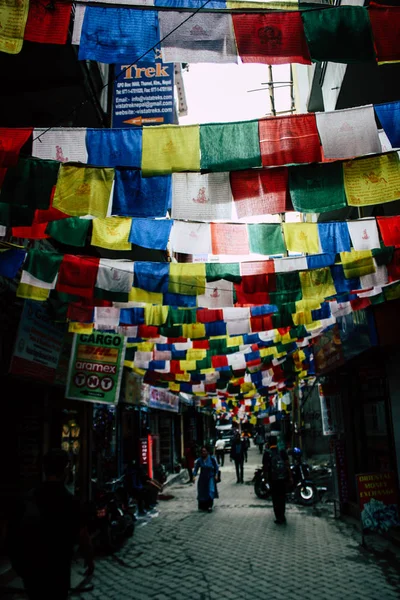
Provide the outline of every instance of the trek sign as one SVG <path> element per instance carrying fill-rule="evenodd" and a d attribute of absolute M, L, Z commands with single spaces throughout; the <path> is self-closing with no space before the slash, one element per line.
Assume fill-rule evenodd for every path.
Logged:
<path fill-rule="evenodd" d="M 96 332 L 89 335 L 83 334 L 75 335 L 70 360 L 66 396 L 67 398 L 101 403 L 114 404 L 118 402 L 124 361 L 126 341 L 122 335 Z"/>

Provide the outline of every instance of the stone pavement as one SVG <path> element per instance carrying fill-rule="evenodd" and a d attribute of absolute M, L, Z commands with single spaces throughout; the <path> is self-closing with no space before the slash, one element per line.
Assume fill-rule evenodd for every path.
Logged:
<path fill-rule="evenodd" d="M 383 554 L 377 556 L 360 548 L 360 536 L 350 527 L 331 518 L 316 516 L 312 508 L 287 506 L 287 526 L 275 526 L 270 502 L 261 501 L 255 495 L 250 483 L 256 466 L 261 462 L 257 449 L 252 447 L 249 453 L 249 461 L 245 466 L 245 485 L 237 485 L 233 465 L 226 459 L 220 486 L 220 499 L 215 502 L 214 512 L 210 514 L 197 512 L 196 487 L 179 483 L 167 489 L 166 493 L 174 496 L 171 500 L 158 502 L 159 512 L 139 522 L 134 536 L 115 556 L 98 559 L 93 580 L 94 590 L 83 594 L 74 593 L 73 598 L 91 600 L 306 600 L 313 598 L 320 600 L 394 600 L 400 597 L 400 575 L 395 560 Z M 74 569 L 77 577 L 80 567 Z"/>

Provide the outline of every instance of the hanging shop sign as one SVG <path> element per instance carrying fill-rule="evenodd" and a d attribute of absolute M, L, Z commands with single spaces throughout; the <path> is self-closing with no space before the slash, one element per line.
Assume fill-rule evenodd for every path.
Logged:
<path fill-rule="evenodd" d="M 165 63 L 156 59 L 156 63 L 144 62 L 139 65 L 116 65 L 113 101 L 113 128 L 132 126 L 174 124 L 174 63 Z"/>
<path fill-rule="evenodd" d="M 329 389 L 325 390 L 323 386 L 319 385 L 318 387 L 320 400 L 323 435 L 334 435 L 343 432 L 343 423 L 341 401 L 341 397 L 339 393 L 330 393 Z"/>
<path fill-rule="evenodd" d="M 88 335 L 84 334 L 75 334 L 69 366 L 68 381 L 66 394 L 67 398 L 101 403 L 114 404 L 118 402 L 122 376 L 126 342 L 126 338 L 120 335 L 99 332 Z"/>
<path fill-rule="evenodd" d="M 54 383 L 55 380 L 66 329 L 66 325 L 54 322 L 49 315 L 45 304 L 26 300 L 22 312 L 13 355 L 9 372 L 14 375 L 21 375 L 48 383 Z"/>
<path fill-rule="evenodd" d="M 360 474 L 356 475 L 360 511 L 363 530 L 383 532 L 387 531 L 392 527 L 400 526 L 398 507 L 398 497 L 396 476 L 394 472 L 384 472 L 382 473 L 374 473 Z"/>
<path fill-rule="evenodd" d="M 172 412 L 179 412 L 179 397 L 166 390 L 152 387 L 151 386 L 149 396 L 149 408 L 164 410 Z"/>

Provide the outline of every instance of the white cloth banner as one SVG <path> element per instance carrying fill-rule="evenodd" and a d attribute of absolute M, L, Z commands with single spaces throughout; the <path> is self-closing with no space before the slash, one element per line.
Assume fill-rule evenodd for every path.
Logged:
<path fill-rule="evenodd" d="M 96 287 L 105 290 L 123 293 L 129 293 L 133 286 L 133 262 L 127 262 L 109 259 L 100 259 L 96 283 Z"/>
<path fill-rule="evenodd" d="M 334 111 L 330 112 L 316 113 L 316 118 L 317 126 L 325 157 L 331 159 L 345 159 L 372 153 L 379 153 L 382 151 L 375 119 L 374 109 L 372 105 L 366 106 Z"/>
<path fill-rule="evenodd" d="M 308 270 L 307 258 L 304 256 L 299 257 L 294 257 L 273 259 L 274 263 L 274 268 L 275 272 L 288 272 L 304 270 Z"/>
<path fill-rule="evenodd" d="M 223 315 L 224 321 L 228 321 L 242 319 L 249 319 L 250 317 L 250 308 L 248 307 L 234 307 L 232 308 L 227 308 L 223 310 Z"/>
<path fill-rule="evenodd" d="M 227 335 L 241 335 L 245 334 L 250 333 L 250 319 L 239 319 L 237 320 L 227 321 Z"/>
<path fill-rule="evenodd" d="M 95 307 L 95 313 L 94 317 L 95 323 L 95 329 L 102 329 L 100 328 L 108 329 L 115 328 L 119 326 L 120 314 L 120 309 L 112 307 Z"/>
<path fill-rule="evenodd" d="M 175 219 L 170 236 L 171 247 L 174 252 L 184 253 L 193 255 L 198 254 L 211 254 L 211 231 L 209 223 L 201 223 L 177 221 Z"/>
<path fill-rule="evenodd" d="M 375 219 L 360 219 L 360 220 L 348 222 L 347 224 L 353 248 L 357 251 L 368 250 L 376 248 L 380 248 L 380 243 L 377 225 Z"/>
<path fill-rule="evenodd" d="M 228 365 L 232 367 L 233 370 L 241 370 L 246 368 L 246 363 L 244 355 L 241 353 L 235 353 L 233 354 L 227 355 L 227 357 Z"/>
<path fill-rule="evenodd" d="M 79 162 L 87 164 L 88 156 L 86 148 L 86 128 L 54 128 L 48 131 L 43 128 L 35 128 L 33 132 L 33 139 L 32 156 L 43 159 L 49 159 L 58 161 L 63 163 L 70 162 Z M 43 133 L 42 137 L 35 139 Z"/>
<path fill-rule="evenodd" d="M 182 12 L 159 11 L 160 38 L 168 37 L 161 43 L 161 49 L 163 62 L 192 63 L 238 63 L 238 57 L 233 27 L 232 16 L 227 14 L 199 13 L 192 15 Z M 175 28 L 178 29 L 169 35 Z"/>
<path fill-rule="evenodd" d="M 229 307 L 233 307 L 233 283 L 222 279 L 216 281 L 207 283 L 205 294 L 197 296 L 197 306 L 200 308 L 206 308 L 213 309 Z"/>
<path fill-rule="evenodd" d="M 378 266 L 374 258 L 375 272 L 364 276 L 360 276 L 360 280 L 362 289 L 366 289 L 374 287 L 380 287 L 388 283 L 388 276 L 387 267 L 384 265 Z"/>
<path fill-rule="evenodd" d="M 224 172 L 222 173 L 212 173 L 203 175 L 195 173 L 174 173 L 172 176 L 172 219 L 178 219 L 196 221 L 202 221 L 231 220 L 232 216 L 233 201 L 232 196 L 229 177 L 229 173 Z"/>

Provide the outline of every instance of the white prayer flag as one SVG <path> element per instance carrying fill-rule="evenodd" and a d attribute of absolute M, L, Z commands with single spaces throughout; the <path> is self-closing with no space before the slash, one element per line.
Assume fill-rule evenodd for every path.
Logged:
<path fill-rule="evenodd" d="M 304 270 L 308 270 L 307 258 L 305 256 L 296 257 L 282 258 L 273 259 L 274 263 L 274 268 L 275 272 L 288 272 Z"/>
<path fill-rule="evenodd" d="M 380 243 L 377 225 L 375 219 L 360 219 L 360 220 L 348 222 L 347 224 L 353 248 L 357 251 L 368 250 L 376 248 L 380 248 Z"/>
<path fill-rule="evenodd" d="M 231 220 L 232 216 L 232 212 L 233 202 L 229 178 L 229 173 L 211 173 L 203 175 L 196 173 L 173 173 L 172 178 L 172 218 L 177 219 L 208 222 L 219 220 Z"/>
<path fill-rule="evenodd" d="M 133 262 L 127 262 L 109 259 L 100 259 L 96 283 L 96 287 L 105 290 L 123 293 L 129 293 L 133 286 Z"/>
<path fill-rule="evenodd" d="M 33 134 L 33 140 L 32 156 L 43 159 L 49 159 L 58 161 L 63 163 L 70 162 L 78 162 L 87 164 L 88 155 L 86 148 L 86 128 L 54 128 L 48 131 L 43 128 L 35 128 Z"/>
<path fill-rule="evenodd" d="M 73 31 L 72 35 L 72 39 L 71 41 L 72 45 L 80 45 L 83 22 L 85 14 L 86 7 L 81 4 L 75 4 L 74 19 Z"/>
<path fill-rule="evenodd" d="M 174 252 L 184 253 L 193 255 L 198 254 L 211 254 L 211 231 L 209 223 L 201 223 L 177 221 L 175 219 L 170 236 L 171 247 Z"/>
<path fill-rule="evenodd" d="M 58 275 L 55 276 L 54 280 L 50 283 L 40 280 L 32 275 L 23 269 L 20 282 L 23 284 L 25 284 L 44 289 L 51 290 L 55 289 Z"/>
<path fill-rule="evenodd" d="M 360 276 L 360 281 L 362 289 L 368 289 L 374 287 L 380 287 L 388 283 L 388 276 L 387 267 L 384 265 L 377 266 L 376 262 L 374 258 L 375 272 L 368 275 Z"/>
<path fill-rule="evenodd" d="M 120 313 L 120 309 L 112 307 L 95 307 L 95 329 L 106 329 L 117 328 L 119 325 Z"/>
<path fill-rule="evenodd" d="M 233 307 L 233 283 L 222 279 L 207 283 L 205 294 L 197 296 L 197 306 L 203 308 L 217 309 L 218 308 Z"/>
<path fill-rule="evenodd" d="M 245 334 L 250 333 L 250 319 L 236 319 L 238 320 L 227 321 L 227 335 L 241 335 Z"/>

